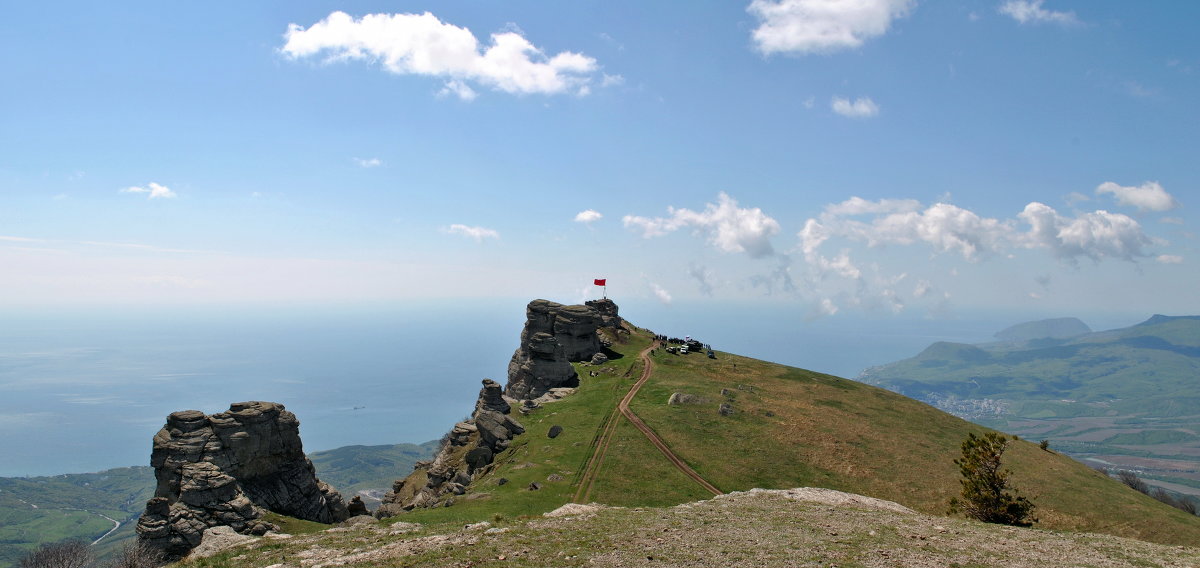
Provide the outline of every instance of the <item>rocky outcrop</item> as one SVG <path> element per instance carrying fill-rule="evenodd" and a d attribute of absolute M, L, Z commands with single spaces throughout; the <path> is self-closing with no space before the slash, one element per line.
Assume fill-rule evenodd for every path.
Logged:
<path fill-rule="evenodd" d="M 585 301 L 585 305 L 596 310 L 601 318 L 600 327 L 604 328 L 621 329 L 623 326 L 623 322 L 618 313 L 618 306 L 610 299 L 605 298 L 598 300 L 593 300 Z"/>
<path fill-rule="evenodd" d="M 496 454 L 506 450 L 514 437 L 524 432 L 524 427 L 510 415 L 512 404 L 503 396 L 500 384 L 485 378 L 474 411 L 468 420 L 456 424 L 447 436 L 444 444 L 432 461 L 420 464 L 408 477 L 393 484 L 393 490 L 385 495 L 375 516 L 386 518 L 417 507 L 429 507 L 444 503 L 444 496 L 462 494 L 477 474 L 488 470 Z"/>
<path fill-rule="evenodd" d="M 518 349 L 514 353 L 509 365 L 506 395 L 517 400 L 536 398 L 552 388 L 578 386 L 579 376 L 569 363 L 589 360 L 596 354 L 602 352 L 602 345 L 597 330 L 608 323 L 620 324 L 616 305 L 609 300 L 590 301 L 587 305 L 564 305 L 546 300 L 533 300 L 527 307 L 527 319 Z M 592 304 L 597 304 L 605 310 L 606 316 Z"/>
<path fill-rule="evenodd" d="M 210 527 L 228 526 L 240 534 L 262 534 L 275 527 L 260 520 L 267 511 L 323 523 L 339 522 L 348 518 L 346 505 L 338 492 L 317 478 L 312 464 L 304 454 L 299 436 L 299 420 L 281 404 L 269 402 L 244 402 L 231 405 L 229 411 L 209 416 L 194 410 L 175 412 L 168 417 L 166 425 L 155 435 L 151 460 L 157 482 L 156 490 L 137 526 L 138 537 L 170 558 L 180 558 L 201 543 L 204 531 Z"/>

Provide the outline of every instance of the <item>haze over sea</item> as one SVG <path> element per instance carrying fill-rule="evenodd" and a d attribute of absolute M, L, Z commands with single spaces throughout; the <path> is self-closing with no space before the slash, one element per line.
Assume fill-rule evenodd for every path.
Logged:
<path fill-rule="evenodd" d="M 0 476 L 49 475 L 148 464 L 152 438 L 170 412 L 189 408 L 218 413 L 239 400 L 281 401 L 299 417 L 306 450 L 315 451 L 356 444 L 417 443 L 437 438 L 471 411 L 482 377 L 506 381 L 507 363 L 519 340 L 527 299 L 494 299 L 364 307 L 149 309 L 130 311 L 8 312 L 0 337 L 0 391 Z M 680 336 L 689 334 L 713 344 L 715 348 L 853 378 L 865 367 L 907 357 L 936 340 L 983 341 L 1014 320 L 991 318 L 943 320 L 845 318 L 812 321 L 770 305 L 717 305 L 620 301 L 622 314 L 657 332 Z"/>

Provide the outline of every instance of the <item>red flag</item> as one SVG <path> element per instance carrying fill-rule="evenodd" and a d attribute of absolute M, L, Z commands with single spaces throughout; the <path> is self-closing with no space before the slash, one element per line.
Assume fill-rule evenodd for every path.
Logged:
<path fill-rule="evenodd" d="M 606 279 L 595 279 L 594 281 L 594 285 L 599 286 L 605 286 L 606 284 Z"/>

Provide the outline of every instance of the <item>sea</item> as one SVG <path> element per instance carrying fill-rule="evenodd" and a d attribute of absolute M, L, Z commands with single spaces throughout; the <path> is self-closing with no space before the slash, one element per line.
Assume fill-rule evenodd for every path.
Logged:
<path fill-rule="evenodd" d="M 260 400 L 280 402 L 297 415 L 306 452 L 352 445 L 419 443 L 437 438 L 471 413 L 483 378 L 505 383 L 508 363 L 518 343 L 528 299 L 490 298 L 362 305 L 45 308 L 0 311 L 0 478 L 88 472 L 149 463 L 152 439 L 172 411 L 191 409 L 212 413 L 226 410 L 232 402 Z M 873 315 L 805 319 L 805 312 L 762 303 L 620 301 L 621 314 L 637 325 L 674 337 L 693 336 L 716 349 L 851 378 L 866 368 L 913 356 L 934 341 L 983 342 L 1003 327 L 1024 321 L 1005 314 L 934 320 Z"/>

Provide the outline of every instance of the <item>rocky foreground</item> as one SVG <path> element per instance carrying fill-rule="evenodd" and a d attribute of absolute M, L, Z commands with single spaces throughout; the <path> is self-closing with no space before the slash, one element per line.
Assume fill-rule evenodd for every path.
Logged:
<path fill-rule="evenodd" d="M 806 488 L 787 490 L 751 490 L 669 508 L 613 508 L 597 505 L 567 505 L 540 518 L 513 522 L 482 522 L 462 527 L 429 527 L 403 522 L 391 524 L 361 516 L 328 531 L 304 536 L 254 539 L 206 559 L 191 559 L 184 566 L 307 568 L 338 566 L 679 566 L 702 567 L 749 566 L 799 566 L 936 567 L 959 566 L 1120 567 L 1131 566 L 1190 567 L 1200 565 L 1200 549 L 1159 545 L 1111 536 L 1014 528 L 919 514 L 895 503 L 831 490 Z"/>

